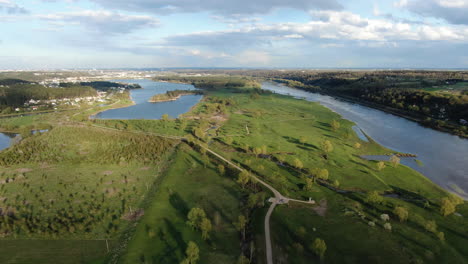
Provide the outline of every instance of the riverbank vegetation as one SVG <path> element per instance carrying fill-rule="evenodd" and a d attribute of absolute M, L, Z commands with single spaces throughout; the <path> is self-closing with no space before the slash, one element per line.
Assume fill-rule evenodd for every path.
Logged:
<path fill-rule="evenodd" d="M 167 76 L 163 75 L 161 76 L 157 76 L 153 79 L 159 81 L 178 82 L 191 84 L 196 88 L 208 90 L 231 89 L 260 89 L 262 85 L 249 77 L 236 76 L 220 75 L 207 76 L 185 75 L 173 75 Z"/>

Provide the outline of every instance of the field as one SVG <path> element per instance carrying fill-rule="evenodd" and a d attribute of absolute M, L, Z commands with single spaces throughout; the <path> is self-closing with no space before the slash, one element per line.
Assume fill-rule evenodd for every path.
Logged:
<path fill-rule="evenodd" d="M 229 175 L 220 175 L 215 165 L 185 144 L 179 147 L 171 166 L 158 185 L 157 190 L 136 229 L 135 234 L 129 243 L 125 252 L 118 263 L 180 263 L 185 256 L 185 250 L 189 241 L 194 241 L 200 249 L 200 263 L 236 263 L 237 259 L 241 253 L 240 244 L 240 235 L 233 225 L 240 213 L 240 206 L 243 194 L 240 188 Z M 213 229 L 208 240 L 204 242 L 199 231 L 192 228 L 187 224 L 187 213 L 194 207 L 202 208 L 212 223 Z"/>
<path fill-rule="evenodd" d="M 194 243 L 199 250 L 199 263 L 265 263 L 265 237 L 263 224 L 272 194 L 248 175 L 255 175 L 268 183 L 285 196 L 304 201 L 311 199 L 317 204 L 307 204 L 291 201 L 285 205 L 278 205 L 270 218 L 274 263 L 467 263 L 468 204 L 458 200 L 417 172 L 395 161 L 380 163 L 363 159 L 362 155 L 403 154 L 384 148 L 372 140 L 362 141 L 353 130 L 354 124 L 319 104 L 242 86 L 228 85 L 224 77 L 210 79 L 213 83 L 202 101 L 189 112 L 176 119 L 150 120 L 94 120 L 87 117 L 102 108 L 95 106 L 73 112 L 48 114 L 0 120 L 2 127 L 11 127 L 15 131 L 47 127 L 49 132 L 28 135 L 18 144 L 0 153 L 0 206 L 3 219 L 0 225 L 1 240 L 0 263 L 46 263 L 46 258 L 61 263 L 180 263 L 187 257 L 186 249 Z M 205 148 L 215 151 L 244 169 L 249 173 L 240 173 L 209 153 Z M 441 213 L 442 198 L 446 198 L 457 207 L 445 217 Z M 314 243 L 317 238 L 323 239 L 327 248 L 321 259 Z M 190 218 L 192 209 L 204 212 L 203 225 Z M 128 105 L 127 97 L 123 95 L 115 106 Z M 406 219 L 396 212 L 397 206 L 408 213 Z M 164 136 L 184 137 L 184 142 Z M 20 252 L 28 247 L 35 247 L 26 254 Z M 204 80 L 198 77 L 197 81 L 201 86 Z M 251 80 L 243 78 L 239 85 Z M 111 245 L 107 253 L 106 239 Z"/>
<path fill-rule="evenodd" d="M 276 258 L 282 263 L 303 263 L 320 262 L 310 247 L 316 237 L 323 239 L 329 244 L 324 260 L 331 263 L 360 263 L 364 262 L 381 263 L 439 263 L 445 261 L 452 263 L 466 263 L 468 252 L 462 245 L 468 241 L 466 234 L 467 222 L 463 217 L 452 215 L 443 218 L 439 211 L 441 199 L 450 195 L 415 171 L 405 166 L 386 163 L 385 168 L 378 170 L 376 162 L 363 160 L 358 156 L 368 154 L 389 154 L 393 152 L 371 141 L 365 142 L 359 139 L 352 130 L 352 123 L 342 119 L 336 114 L 317 104 L 282 96 L 265 94 L 236 94 L 219 92 L 211 95 L 220 98 L 229 98 L 235 102 L 224 113 L 227 120 L 215 131 L 210 131 L 211 137 L 206 134 L 201 137 L 210 147 L 266 180 L 284 195 L 303 200 L 310 197 L 318 202 L 318 207 L 304 206 L 292 203 L 277 208 L 272 217 L 272 229 Z M 401 223 L 393 211 L 398 205 L 409 210 L 409 219 Z M 394 195 L 382 196 L 380 202 L 372 202 L 367 199 L 372 191 Z M 261 232 L 261 219 L 254 219 L 252 224 L 257 232 Z M 467 203 L 458 206 L 458 212 L 466 216 Z M 323 144 L 327 139 L 334 148 L 330 151 L 324 150 Z M 324 168 L 329 174 L 321 180 L 320 172 Z M 257 235 L 257 247 L 261 247 L 262 235 Z M 264 257 L 260 253 L 257 259 L 258 263 L 264 263 Z M 307 188 L 307 179 L 313 179 L 312 188 Z M 437 227 L 431 229 L 427 227 L 433 220 Z M 380 220 L 382 214 L 388 215 L 390 220 Z M 386 223 L 390 224 L 391 232 L 383 228 Z M 264 217 L 264 213 L 255 212 L 256 217 Z M 340 124 L 334 125 L 333 119 Z"/>
<path fill-rule="evenodd" d="M 0 193 L 2 220 L 0 227 L 2 250 L 9 250 L 9 254 L 2 254 L 1 263 L 26 263 L 30 262 L 39 263 L 47 259 L 56 263 L 79 263 L 92 261 L 106 257 L 107 249 L 106 239 L 111 250 L 124 230 L 141 216 L 142 210 L 141 204 L 146 194 L 162 171 L 166 168 L 165 164 L 175 145 L 175 141 L 165 140 L 158 137 L 137 135 L 87 126 L 58 126 L 45 133 L 29 136 L 16 145 L 0 153 Z M 18 253 L 28 245 L 41 244 L 26 254 Z M 69 242 L 57 243 L 58 240 L 66 240 Z"/>

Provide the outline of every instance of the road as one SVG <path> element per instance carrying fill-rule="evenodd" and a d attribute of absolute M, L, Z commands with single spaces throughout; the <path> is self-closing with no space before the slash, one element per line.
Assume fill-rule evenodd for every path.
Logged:
<path fill-rule="evenodd" d="M 273 264 L 273 257 L 271 241 L 270 224 L 270 218 L 273 211 L 277 204 L 286 204 L 290 201 L 309 204 L 315 204 L 314 200 L 305 201 L 294 199 L 289 198 L 284 196 L 278 191 L 273 187 L 267 183 L 251 173 L 249 173 L 250 177 L 264 186 L 270 190 L 275 196 L 268 200 L 272 203 L 265 217 L 264 223 L 265 233 L 266 256 L 267 260 L 267 264 Z M 245 170 L 230 161 L 219 154 L 204 146 L 200 145 L 203 148 L 208 152 L 220 159 L 231 166 L 235 168 L 241 172 Z"/>

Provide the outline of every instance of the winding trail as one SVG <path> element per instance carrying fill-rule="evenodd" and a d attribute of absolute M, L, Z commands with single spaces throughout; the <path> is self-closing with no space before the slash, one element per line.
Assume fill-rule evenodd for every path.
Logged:
<path fill-rule="evenodd" d="M 295 202 L 307 204 L 315 204 L 315 200 L 310 200 L 306 201 L 294 199 L 284 196 L 277 190 L 269 184 L 255 175 L 249 172 L 250 178 L 259 183 L 271 191 L 275 195 L 268 200 L 271 204 L 265 217 L 264 223 L 265 233 L 266 256 L 267 260 L 267 264 L 273 264 L 273 258 L 271 238 L 270 223 L 270 219 L 275 207 L 280 204 L 286 204 L 290 202 Z M 187 142 L 187 138 L 179 136 L 174 136 L 154 133 L 150 132 L 130 131 L 123 130 L 101 126 L 92 124 L 92 126 L 108 130 L 141 134 L 148 135 L 152 135 L 169 139 L 181 140 Z M 223 161 L 240 172 L 247 171 L 226 158 L 205 146 L 201 144 L 197 144 L 202 148 L 214 156 Z"/>

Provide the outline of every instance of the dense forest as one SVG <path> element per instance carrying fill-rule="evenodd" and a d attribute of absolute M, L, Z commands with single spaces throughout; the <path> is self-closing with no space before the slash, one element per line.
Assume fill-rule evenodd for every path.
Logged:
<path fill-rule="evenodd" d="M 78 85 L 78 84 L 60 88 L 56 88 L 46 87 L 42 85 L 33 83 L 29 83 L 25 84 L 16 84 L 0 87 L 0 107 L 4 108 L 9 106 L 12 107 L 22 106 L 26 102 L 31 99 L 38 100 L 45 100 L 66 98 L 70 98 L 90 96 L 96 96 L 97 94 L 96 90 L 91 87 Z"/>
<path fill-rule="evenodd" d="M 132 84 L 120 83 L 104 81 L 93 81 L 91 82 L 80 82 L 81 87 L 82 86 L 88 86 L 93 88 L 99 91 L 107 91 L 112 90 L 118 88 L 129 89 L 138 89 L 142 87 L 138 84 Z M 70 83 L 61 83 L 60 86 L 63 87 L 68 87 L 73 86 L 76 84 Z"/>

